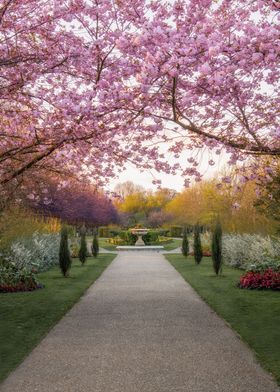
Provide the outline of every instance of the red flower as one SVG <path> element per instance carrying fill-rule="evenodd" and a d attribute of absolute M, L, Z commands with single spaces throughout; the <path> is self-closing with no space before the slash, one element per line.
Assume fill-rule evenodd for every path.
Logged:
<path fill-rule="evenodd" d="M 243 288 L 254 289 L 265 289 L 280 290 L 280 272 L 271 270 L 270 268 L 262 272 L 254 272 L 250 271 L 248 272 L 244 275 L 240 277 L 239 286 L 239 287 Z"/>

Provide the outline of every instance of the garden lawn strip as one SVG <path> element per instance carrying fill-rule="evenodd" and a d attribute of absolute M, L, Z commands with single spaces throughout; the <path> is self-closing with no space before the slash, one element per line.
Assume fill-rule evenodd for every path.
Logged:
<path fill-rule="evenodd" d="M 167 243 L 161 242 L 163 243 L 153 243 L 150 245 L 160 245 L 164 246 L 164 250 L 169 251 L 174 250 L 180 247 L 182 243 L 182 239 L 173 239 L 169 242 Z M 116 250 L 117 245 L 112 244 L 108 242 L 106 238 L 99 238 L 99 245 L 100 247 L 109 251 L 113 251 Z"/>
<path fill-rule="evenodd" d="M 195 265 L 193 257 L 186 258 L 181 255 L 170 254 L 165 256 L 175 268 L 183 277 L 214 310 L 229 323 L 232 327 L 249 345 L 255 352 L 261 364 L 270 372 L 275 376 L 280 385 L 280 292 L 265 290 L 251 290 L 241 289 L 237 287 L 240 276 L 245 272 L 227 266 L 223 266 L 223 272 L 222 276 L 214 276 L 211 259 L 207 258 L 203 258 L 199 266 Z"/>
<path fill-rule="evenodd" d="M 77 301 L 85 291 L 102 273 L 115 257 L 115 254 L 100 254 L 97 259 L 88 258 L 84 266 L 82 266 L 78 259 L 74 259 L 70 273 L 70 277 L 66 278 L 62 276 L 58 266 L 52 268 L 46 272 L 38 274 L 38 281 L 44 285 L 44 289 L 36 290 L 31 292 L 9 293 L 0 293 L 0 313 L 1 317 L 0 328 L 0 380 L 4 379 L 12 369 L 16 367 L 32 349 Z"/>

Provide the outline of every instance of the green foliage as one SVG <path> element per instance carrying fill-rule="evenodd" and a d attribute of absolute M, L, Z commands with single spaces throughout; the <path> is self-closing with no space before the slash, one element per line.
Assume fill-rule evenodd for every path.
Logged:
<path fill-rule="evenodd" d="M 216 274 L 217 275 L 221 272 L 222 262 L 222 229 L 221 225 L 218 221 L 215 226 L 214 231 L 212 235 L 212 253 L 213 267 Z"/>
<path fill-rule="evenodd" d="M 247 271 L 254 272 L 263 273 L 265 270 L 270 269 L 273 271 L 278 272 L 280 272 L 280 260 L 271 260 L 267 261 L 262 262 L 264 263 L 257 264 L 253 264 L 249 265 L 246 269 Z"/>
<path fill-rule="evenodd" d="M 60 223 L 58 219 L 52 218 L 45 218 L 35 214 L 33 212 L 23 208 L 16 205 L 13 205 L 1 212 L 0 217 L 0 248 L 2 252 L 8 250 L 14 241 L 25 239 L 32 237 L 34 232 L 43 233 L 54 233 L 59 232 L 60 228 Z"/>
<path fill-rule="evenodd" d="M 279 223 L 280 221 L 280 163 L 278 167 L 273 174 L 270 174 L 270 181 L 266 181 L 262 184 L 261 189 L 259 189 L 260 194 L 254 204 L 259 211 L 264 214 L 269 218 L 273 219 Z M 280 227 L 278 224 L 278 230 L 280 233 Z"/>
<path fill-rule="evenodd" d="M 201 231 L 200 226 L 196 225 L 195 225 L 194 230 L 194 245 L 193 243 L 194 251 L 194 255 L 195 261 L 198 265 L 200 263 L 203 256 L 200 234 Z"/>
<path fill-rule="evenodd" d="M 159 232 L 157 231 L 149 231 L 148 233 L 142 236 L 143 242 L 144 240 L 145 245 L 149 245 L 157 243 L 159 243 Z"/>
<path fill-rule="evenodd" d="M 119 227 L 102 226 L 101 228 L 100 226 L 98 230 L 99 238 L 111 238 L 116 236 L 119 235 L 120 229 L 117 228 Z"/>
<path fill-rule="evenodd" d="M 173 237 L 182 237 L 182 226 L 171 226 L 170 229 L 170 236 Z"/>
<path fill-rule="evenodd" d="M 132 231 L 126 230 L 128 231 L 122 231 L 119 233 L 119 237 L 124 241 L 124 244 L 129 245 L 134 245 L 136 242 L 138 237 L 131 232 Z"/>
<path fill-rule="evenodd" d="M 186 257 L 188 256 L 189 252 L 189 245 L 187 229 L 188 228 L 184 227 L 183 235 L 182 246 L 181 251 L 182 249 L 182 254 Z"/>
<path fill-rule="evenodd" d="M 20 270 L 18 269 L 10 263 L 0 265 L 0 292 L 26 291 L 29 291 L 41 287 L 38 283 L 33 272 L 25 269 Z"/>
<path fill-rule="evenodd" d="M 82 232 L 81 236 L 81 240 L 79 252 L 79 260 L 81 261 L 82 265 L 85 263 L 87 256 L 87 249 L 86 236 L 85 232 Z"/>
<path fill-rule="evenodd" d="M 92 248 L 91 246 L 92 252 L 92 256 L 96 258 L 98 256 L 99 250 L 99 243 L 97 234 L 96 233 L 93 235 Z"/>
<path fill-rule="evenodd" d="M 61 231 L 61 235 L 59 253 L 59 262 L 60 268 L 62 272 L 65 277 L 68 276 L 70 268 L 71 268 L 71 260 L 68 242 L 68 231 L 66 227 L 62 227 Z"/>
<path fill-rule="evenodd" d="M 78 258 L 79 256 L 80 245 L 79 241 L 77 237 L 72 237 L 70 240 L 70 254 L 71 258 Z"/>

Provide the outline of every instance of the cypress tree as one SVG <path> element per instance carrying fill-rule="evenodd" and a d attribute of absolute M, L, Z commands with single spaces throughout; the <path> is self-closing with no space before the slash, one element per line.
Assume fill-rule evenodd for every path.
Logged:
<path fill-rule="evenodd" d="M 188 228 L 184 227 L 183 234 L 182 246 L 181 251 L 182 249 L 182 254 L 186 257 L 188 256 L 189 252 L 189 245 L 187 229 Z"/>
<path fill-rule="evenodd" d="M 81 241 L 79 253 L 79 260 L 81 261 L 82 265 L 85 263 L 87 256 L 87 249 L 86 236 L 84 230 L 81 235 Z"/>
<path fill-rule="evenodd" d="M 217 276 L 221 271 L 222 263 L 222 230 L 221 223 L 217 222 L 212 235 L 212 254 L 213 268 Z"/>
<path fill-rule="evenodd" d="M 194 255 L 195 261 L 198 265 L 200 263 L 203 256 L 201 241 L 200 234 L 200 227 L 197 225 L 195 225 L 194 230 Z"/>
<path fill-rule="evenodd" d="M 92 253 L 93 257 L 97 258 L 99 251 L 99 244 L 98 237 L 96 233 L 95 232 L 93 236 L 92 249 Z"/>
<path fill-rule="evenodd" d="M 67 277 L 69 273 L 69 271 L 71 267 L 71 260 L 69 248 L 68 243 L 68 232 L 66 227 L 62 227 L 61 232 L 60 244 L 59 253 L 59 262 L 60 268 L 65 278 L 66 277 Z"/>

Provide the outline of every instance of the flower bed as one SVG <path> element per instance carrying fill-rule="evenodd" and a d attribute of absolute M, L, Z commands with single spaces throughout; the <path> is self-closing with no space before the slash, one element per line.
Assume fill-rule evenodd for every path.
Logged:
<path fill-rule="evenodd" d="M 0 292 L 4 293 L 11 292 L 27 291 L 31 291 L 44 287 L 39 283 L 38 283 L 33 272 L 25 270 L 19 270 L 12 265 L 2 265 L 0 268 Z"/>
<path fill-rule="evenodd" d="M 17 292 L 32 291 L 38 289 L 43 288 L 43 285 L 38 283 L 39 284 L 30 285 L 26 285 L 22 283 L 21 283 L 17 285 L 1 285 L 0 283 L 0 293 L 6 293 Z"/>
<path fill-rule="evenodd" d="M 241 276 L 238 286 L 241 288 L 252 289 L 261 289 L 280 290 L 280 272 L 272 269 L 273 268 L 269 268 L 260 272 L 254 271 L 250 271 L 246 272 L 246 274 Z"/>

